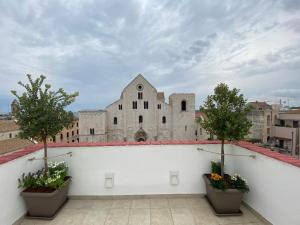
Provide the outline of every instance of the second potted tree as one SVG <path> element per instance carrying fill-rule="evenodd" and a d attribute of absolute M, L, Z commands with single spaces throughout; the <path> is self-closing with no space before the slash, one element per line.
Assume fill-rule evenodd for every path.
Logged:
<path fill-rule="evenodd" d="M 209 95 L 204 105 L 201 109 L 207 116 L 206 120 L 199 121 L 204 129 L 217 137 L 221 142 L 221 159 L 220 163 L 212 162 L 212 169 L 211 174 L 205 174 L 203 175 L 206 187 L 207 197 L 209 201 L 218 215 L 239 214 L 240 212 L 240 205 L 242 200 L 243 192 L 249 191 L 249 189 L 245 179 L 238 175 L 232 176 L 225 174 L 224 169 L 225 154 L 224 149 L 225 140 L 236 141 L 243 139 L 245 135 L 247 135 L 251 126 L 251 122 L 247 118 L 247 114 L 250 110 L 243 95 L 239 94 L 239 90 L 235 88 L 231 90 L 229 88 L 226 84 L 220 83 L 215 89 L 213 95 Z"/>

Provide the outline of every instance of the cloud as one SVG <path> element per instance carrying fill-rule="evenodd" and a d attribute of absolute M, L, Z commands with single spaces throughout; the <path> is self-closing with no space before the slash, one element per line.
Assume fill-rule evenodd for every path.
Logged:
<path fill-rule="evenodd" d="M 54 1 L 0 1 L 0 111 L 7 111 L 7 106 L 12 99 L 10 89 L 21 89 L 16 85 L 19 80 L 24 81 L 26 72 L 34 75 L 45 74 L 54 88 L 62 87 L 70 92 L 79 90 L 80 96 L 72 106 L 73 110 L 93 108 L 102 108 L 119 98 L 122 89 L 140 72 L 160 90 L 170 94 L 174 92 L 195 92 L 197 96 L 197 105 L 201 104 L 206 96 L 212 92 L 214 86 L 222 81 L 239 88 L 250 98 L 276 97 L 272 91 L 288 89 L 297 89 L 297 85 L 300 81 L 300 35 L 299 30 L 300 10 L 299 1 L 274 0 L 268 1 L 257 0 L 249 1 L 208 1 L 134 0 L 124 1 L 120 0 Z"/>

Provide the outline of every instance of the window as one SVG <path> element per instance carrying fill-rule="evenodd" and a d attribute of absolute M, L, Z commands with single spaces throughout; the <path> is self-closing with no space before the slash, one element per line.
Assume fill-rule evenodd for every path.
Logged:
<path fill-rule="evenodd" d="M 157 107 L 159 109 L 161 109 L 161 104 L 158 104 Z"/>
<path fill-rule="evenodd" d="M 187 131 L 187 125 L 185 125 L 185 131 Z"/>
<path fill-rule="evenodd" d="M 78 121 L 76 125 L 78 128 L 79 123 L 78 125 Z"/>
<path fill-rule="evenodd" d="M 181 103 L 181 111 L 186 111 L 186 102 L 184 99 Z"/>
<path fill-rule="evenodd" d="M 69 132 L 67 132 L 67 137 L 69 137 Z"/>
<path fill-rule="evenodd" d="M 162 123 L 165 124 L 166 122 L 166 117 L 164 115 L 162 118 Z"/>
<path fill-rule="evenodd" d="M 200 135 L 202 135 L 202 128 L 200 128 Z"/>
<path fill-rule="evenodd" d="M 144 109 L 148 109 L 148 101 L 144 101 Z"/>
<path fill-rule="evenodd" d="M 119 122 L 117 122 L 117 117 L 114 117 L 113 122 L 115 125 Z"/>
<path fill-rule="evenodd" d="M 94 132 L 94 128 L 90 128 L 90 134 L 92 135 L 96 134 Z"/>
<path fill-rule="evenodd" d="M 271 116 L 269 114 L 267 117 L 267 126 L 270 126 L 271 124 Z"/>
<path fill-rule="evenodd" d="M 63 134 L 60 134 L 60 139 L 62 142 L 63 138 Z"/>
<path fill-rule="evenodd" d="M 139 100 L 143 99 L 143 93 L 142 92 L 138 92 L 138 99 L 141 99 Z"/>
<path fill-rule="evenodd" d="M 122 111 L 122 104 L 120 104 L 118 106 L 120 111 L 121 109 Z"/>
<path fill-rule="evenodd" d="M 79 130 L 77 128 L 76 134 L 77 132 L 77 136 L 79 134 Z"/>
<path fill-rule="evenodd" d="M 143 116 L 141 114 L 139 117 L 139 123 L 143 123 Z"/>
<path fill-rule="evenodd" d="M 195 136 L 199 135 L 198 134 L 198 131 L 196 129 L 195 131 Z"/>
<path fill-rule="evenodd" d="M 72 136 L 74 136 L 74 131 L 72 131 Z"/>
<path fill-rule="evenodd" d="M 9 133 L 9 138 L 12 138 L 12 133 Z"/>
<path fill-rule="evenodd" d="M 54 144 L 56 141 L 56 136 L 54 136 L 52 137 Z"/>
<path fill-rule="evenodd" d="M 135 101 L 131 102 L 133 103 L 132 107 L 134 108 L 132 109 L 137 109 L 137 102 Z"/>

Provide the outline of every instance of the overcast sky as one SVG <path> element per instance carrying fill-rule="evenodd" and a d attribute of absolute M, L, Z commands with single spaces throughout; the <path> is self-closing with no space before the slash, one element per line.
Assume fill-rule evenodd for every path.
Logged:
<path fill-rule="evenodd" d="M 218 83 L 225 82 L 231 87 L 237 87 L 250 100 L 262 100 L 278 102 L 280 98 L 294 105 L 300 104 L 300 0 L 278 0 L 259 1 L 253 0 L 217 1 L 155 0 L 85 1 L 74 0 L 66 1 L 0 0 L 0 112 L 9 111 L 9 104 L 13 99 L 10 89 L 22 90 L 16 85 L 19 80 L 26 81 L 26 73 L 34 75 L 44 74 L 55 89 L 61 87 L 70 92 L 79 91 L 80 95 L 72 106 L 71 110 L 90 109 L 100 109 L 118 99 L 122 90 L 137 74 L 141 73 L 160 91 L 165 91 L 166 97 L 173 92 L 195 92 L 197 108 Z"/>

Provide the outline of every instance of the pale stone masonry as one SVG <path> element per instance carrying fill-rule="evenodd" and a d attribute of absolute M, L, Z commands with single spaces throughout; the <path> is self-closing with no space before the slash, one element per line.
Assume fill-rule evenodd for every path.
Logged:
<path fill-rule="evenodd" d="M 79 112 L 79 130 L 80 142 L 127 141 L 173 140 L 193 140 L 197 139 L 197 126 L 195 118 L 195 94 L 191 93 L 174 93 L 169 96 L 169 102 L 167 103 L 163 92 L 158 92 L 155 87 L 148 82 L 142 75 L 138 75 L 122 91 L 120 99 L 109 105 L 103 110 L 97 110 L 93 111 L 87 110 Z"/>
<path fill-rule="evenodd" d="M 251 120 L 252 126 L 247 137 L 247 138 L 264 143 L 266 143 L 270 140 L 271 134 L 271 127 L 276 124 L 275 123 L 277 119 L 279 111 L 279 106 L 277 105 L 270 105 L 265 102 L 261 102 L 255 101 L 257 102 L 248 102 L 252 109 L 248 114 L 247 117 L 250 122 Z"/>

